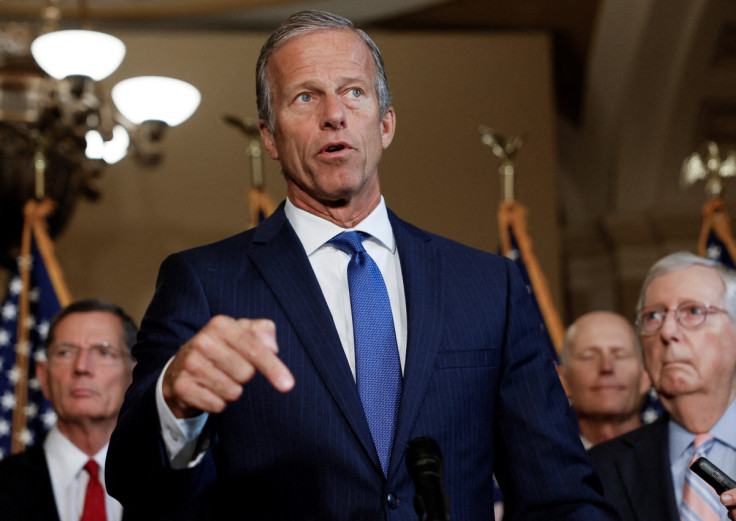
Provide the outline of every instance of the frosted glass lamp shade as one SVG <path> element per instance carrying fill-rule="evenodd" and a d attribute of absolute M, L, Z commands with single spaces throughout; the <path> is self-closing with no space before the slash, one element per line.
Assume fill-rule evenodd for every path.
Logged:
<path fill-rule="evenodd" d="M 161 121 L 172 127 L 180 124 L 188 119 L 198 107 L 201 100 L 201 94 L 195 87 L 186 82 L 173 78 L 154 76 L 144 76 L 125 79 L 114 86 L 111 93 L 113 101 L 120 113 L 132 123 L 139 125 L 145 121 Z"/>
<path fill-rule="evenodd" d="M 112 139 L 109 141 L 104 141 L 100 133 L 96 130 L 91 130 L 86 133 L 86 140 L 87 146 L 85 152 L 86 156 L 90 159 L 102 159 L 108 164 L 115 164 L 127 155 L 130 139 L 128 133 L 122 125 L 115 125 L 112 134 Z"/>
<path fill-rule="evenodd" d="M 107 77 L 117 69 L 125 56 L 125 46 L 122 41 L 111 35 L 99 32 L 84 30 L 64 30 L 51 32 L 40 36 L 31 43 L 31 51 L 34 58 L 41 68 L 49 75 L 59 80 L 71 76 L 85 76 L 91 78 L 95 81 L 99 81 Z"/>
<path fill-rule="evenodd" d="M 102 159 L 104 147 L 104 141 L 101 134 L 96 130 L 90 130 L 85 135 L 86 145 L 85 154 L 87 158 L 98 160 Z"/>

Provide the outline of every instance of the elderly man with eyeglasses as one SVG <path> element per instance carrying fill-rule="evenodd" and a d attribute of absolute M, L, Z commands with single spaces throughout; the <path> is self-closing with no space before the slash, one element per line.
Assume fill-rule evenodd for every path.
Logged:
<path fill-rule="evenodd" d="M 57 314 L 50 325 L 45 347 L 46 359 L 36 361 L 36 373 L 44 394 L 51 403 L 57 416 L 57 422 L 44 439 L 23 452 L 6 458 L 0 462 L 0 518 L 4 521 L 119 521 L 124 518 L 121 504 L 106 493 L 105 460 L 111 434 L 115 426 L 125 391 L 131 382 L 134 363 L 130 350 L 137 333 L 137 325 L 121 308 L 112 303 L 97 299 L 87 299 L 72 303 Z"/>
<path fill-rule="evenodd" d="M 619 511 L 623 519 L 631 521 L 710 521 L 725 520 L 734 515 L 726 509 L 734 504 L 729 496 L 736 497 L 736 490 L 720 499 L 710 487 L 688 468 L 697 457 L 705 456 L 726 473 L 736 477 L 736 310 L 736 274 L 713 261 L 685 252 L 678 252 L 665 257 L 654 264 L 644 282 L 637 307 L 636 324 L 641 340 L 645 367 L 667 413 L 656 422 L 594 447 L 588 452 L 604 485 L 604 493 Z"/>

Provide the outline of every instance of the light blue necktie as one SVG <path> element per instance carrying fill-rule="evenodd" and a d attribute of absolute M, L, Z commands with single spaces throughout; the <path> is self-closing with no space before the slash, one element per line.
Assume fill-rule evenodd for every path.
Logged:
<path fill-rule="evenodd" d="M 377 265 L 361 245 L 368 234 L 352 231 L 341 233 L 328 241 L 351 256 L 347 269 L 354 331 L 357 387 L 383 471 L 387 475 L 397 418 L 402 381 L 397 342 L 389 298 L 383 278 Z"/>

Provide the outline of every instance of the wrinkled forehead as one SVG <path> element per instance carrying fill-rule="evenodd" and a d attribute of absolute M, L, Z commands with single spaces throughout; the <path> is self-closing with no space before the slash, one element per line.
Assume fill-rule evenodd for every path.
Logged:
<path fill-rule="evenodd" d="M 348 29 L 319 29 L 291 37 L 276 48 L 268 61 L 266 69 L 272 79 L 279 75 L 297 72 L 304 69 L 320 70 L 336 68 L 358 68 L 372 77 L 375 73 L 375 64 L 369 48 L 356 32 Z"/>
<path fill-rule="evenodd" d="M 74 312 L 67 315 L 61 319 L 50 333 L 49 342 L 54 343 L 64 342 L 78 345 L 97 344 L 103 341 L 111 342 L 116 345 L 121 344 L 124 337 L 124 328 L 122 320 L 114 314 L 107 311 L 96 311 Z"/>
<path fill-rule="evenodd" d="M 570 346 L 575 353 L 579 353 L 587 349 L 592 349 L 604 351 L 616 350 L 634 353 L 637 348 L 637 338 L 634 332 L 623 323 L 602 322 L 596 328 L 580 328 L 577 333 L 575 340 Z"/>

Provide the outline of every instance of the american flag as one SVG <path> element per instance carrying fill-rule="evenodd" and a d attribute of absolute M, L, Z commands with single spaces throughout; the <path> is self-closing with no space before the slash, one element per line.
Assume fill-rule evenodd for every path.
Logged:
<path fill-rule="evenodd" d="M 547 348 L 555 364 L 559 363 L 559 353 L 564 333 L 564 327 L 553 301 L 546 278 L 540 265 L 533 251 L 532 240 L 527 232 L 526 219 L 527 209 L 517 201 L 501 201 L 498 211 L 498 216 L 500 252 L 510 258 L 516 265 L 520 271 L 535 308 L 535 314 Z"/>
<path fill-rule="evenodd" d="M 732 269 L 736 269 L 736 265 L 733 260 L 726 245 L 722 242 L 713 229 L 710 229 L 707 235 L 705 253 L 705 257 L 715 260 Z"/>
<path fill-rule="evenodd" d="M 657 393 L 653 386 L 651 387 L 644 399 L 644 403 L 640 413 L 640 417 L 643 424 L 647 424 L 651 423 L 664 413 L 664 408 L 660 401 L 659 401 Z"/>
<path fill-rule="evenodd" d="M 273 213 L 277 207 L 277 205 L 266 192 L 262 186 L 252 186 L 249 191 L 250 220 L 249 227 L 253 227 L 257 226 Z"/>
<path fill-rule="evenodd" d="M 35 360 L 44 355 L 43 347 L 51 319 L 59 310 L 61 306 L 45 266 L 34 241 L 32 248 L 29 296 L 30 311 L 26 325 L 29 329 L 27 351 L 29 355 L 28 378 L 16 367 L 16 353 L 25 347 L 18 345 L 19 304 L 23 287 L 20 274 L 20 258 L 18 268 L 10 281 L 6 297 L 0 309 L 0 459 L 11 454 L 12 435 L 16 435 L 23 446 L 30 446 L 43 437 L 46 431 L 54 424 L 56 417 L 50 404 L 43 396 L 39 382 L 35 377 Z M 15 434 L 13 428 L 13 417 L 17 402 L 15 387 L 19 380 L 27 381 L 28 393 L 25 407 L 26 425 Z"/>
<path fill-rule="evenodd" d="M 702 208 L 703 218 L 698 244 L 698 255 L 717 261 L 729 268 L 736 269 L 736 244 L 733 237 L 730 224 L 730 218 L 724 200 L 720 197 L 712 197 L 706 201 Z"/>

